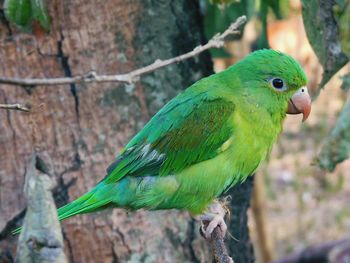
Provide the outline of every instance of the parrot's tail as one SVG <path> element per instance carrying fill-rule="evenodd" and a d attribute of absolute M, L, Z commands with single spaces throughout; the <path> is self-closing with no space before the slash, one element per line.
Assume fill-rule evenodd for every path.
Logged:
<path fill-rule="evenodd" d="M 110 206 L 112 202 L 111 198 L 106 198 L 105 194 L 105 187 L 104 183 L 101 183 L 90 191 L 86 193 L 72 202 L 59 208 L 57 211 L 58 215 L 58 219 L 61 221 L 75 215 L 80 214 L 98 211 Z M 12 231 L 12 234 L 17 234 L 21 232 L 22 226 Z"/>
<path fill-rule="evenodd" d="M 102 200 L 98 198 L 98 194 L 97 196 L 95 192 L 100 191 L 95 188 L 89 192 L 83 195 L 72 202 L 58 209 L 58 218 L 60 221 L 68 218 L 78 214 L 88 213 L 97 211 L 102 209 L 109 205 L 110 205 L 111 201 L 110 199 L 102 199 Z"/>

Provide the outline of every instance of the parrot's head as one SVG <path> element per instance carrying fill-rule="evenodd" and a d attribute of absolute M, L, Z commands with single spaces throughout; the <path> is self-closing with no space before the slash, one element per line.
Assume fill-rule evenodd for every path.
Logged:
<path fill-rule="evenodd" d="M 303 121 L 305 121 L 309 115 L 311 110 L 311 100 L 306 86 L 307 80 L 305 73 L 299 63 L 291 57 L 287 55 L 277 51 L 269 49 L 264 49 L 252 53 L 244 59 L 236 64 L 236 72 L 239 72 L 239 78 L 243 88 L 243 92 L 251 98 L 253 102 L 258 104 L 265 108 L 270 114 L 277 115 L 284 117 L 286 113 L 291 114 L 303 114 Z"/>

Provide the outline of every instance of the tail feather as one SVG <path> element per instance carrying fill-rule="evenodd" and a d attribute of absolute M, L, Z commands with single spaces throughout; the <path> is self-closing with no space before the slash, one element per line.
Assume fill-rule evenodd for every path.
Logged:
<path fill-rule="evenodd" d="M 110 199 L 101 200 L 97 200 L 94 194 L 94 191 L 92 191 L 87 193 L 70 203 L 58 209 L 58 218 L 60 221 L 68 218 L 78 214 L 93 212 L 100 209 L 102 207 L 104 207 L 110 203 L 112 203 Z"/>
<path fill-rule="evenodd" d="M 101 210 L 105 208 L 112 202 L 108 201 L 101 201 L 90 205 L 87 205 L 81 208 L 76 210 L 70 211 L 67 213 L 60 215 L 59 216 L 59 220 L 61 221 L 75 215 L 87 213 L 94 212 Z"/>

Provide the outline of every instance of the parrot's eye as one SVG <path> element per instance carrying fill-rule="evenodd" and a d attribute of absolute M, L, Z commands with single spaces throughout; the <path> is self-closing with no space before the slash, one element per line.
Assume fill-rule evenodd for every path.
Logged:
<path fill-rule="evenodd" d="M 271 78 L 269 81 L 273 88 L 279 91 L 283 91 L 287 89 L 287 87 L 284 82 L 281 78 Z"/>

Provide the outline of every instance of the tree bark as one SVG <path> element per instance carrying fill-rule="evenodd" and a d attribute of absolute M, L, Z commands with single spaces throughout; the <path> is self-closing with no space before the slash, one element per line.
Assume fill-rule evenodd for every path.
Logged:
<path fill-rule="evenodd" d="M 22 193 L 25 170 L 25 162 L 34 150 L 40 154 L 45 168 L 56 182 L 54 193 L 56 204 L 60 206 L 83 194 L 105 176 L 105 170 L 128 140 L 143 127 L 149 118 L 171 98 L 197 80 L 211 73 L 212 66 L 208 53 L 177 65 L 172 65 L 145 76 L 137 84 L 74 84 L 55 87 L 26 87 L 0 86 L 0 103 L 9 104 L 18 103 L 31 105 L 31 113 L 0 110 L 0 254 L 14 253 L 18 237 L 11 235 L 10 231 L 21 223 L 25 207 L 25 199 Z M 93 70 L 100 74 L 110 74 L 123 73 L 151 63 L 156 59 L 166 59 L 188 51 L 203 42 L 199 7 L 195 1 L 148 0 L 142 1 L 103 0 L 98 1 L 66 0 L 60 1 L 56 0 L 47 2 L 52 22 L 51 32 L 43 38 L 36 39 L 31 35 L 21 33 L 0 20 L 0 75 L 12 77 L 56 77 L 83 74 Z M 197 225 L 187 212 L 171 211 L 148 212 L 140 211 L 129 213 L 121 208 L 80 216 L 69 219 L 62 224 L 66 255 L 71 262 L 212 262 L 212 257 L 209 245 L 200 237 Z M 237 189 L 233 198 L 237 213 L 233 211 L 234 222 L 232 228 L 244 234 L 233 234 L 239 241 L 229 239 L 229 251 L 251 256 L 251 247 L 246 226 L 246 210 L 249 203 L 251 183 Z M 240 251 L 235 249 L 242 241 L 244 245 Z"/>

